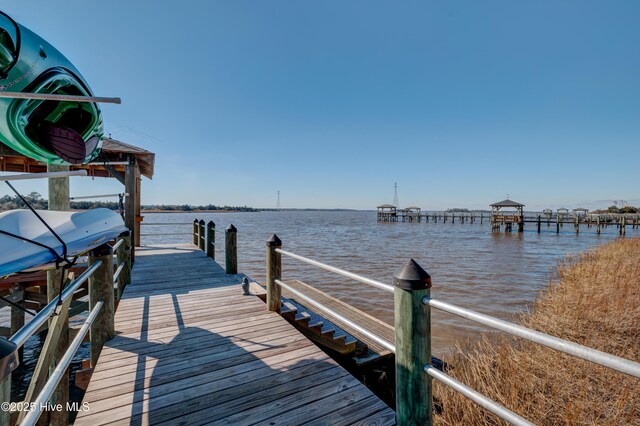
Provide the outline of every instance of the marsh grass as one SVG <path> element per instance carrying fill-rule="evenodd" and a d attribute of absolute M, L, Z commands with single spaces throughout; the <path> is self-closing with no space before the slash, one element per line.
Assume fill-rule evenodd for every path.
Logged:
<path fill-rule="evenodd" d="M 448 361 L 454 367 L 449 374 L 536 424 L 545 425 L 640 425 L 640 380 L 520 339 L 490 334 L 475 343 L 460 346 Z M 567 259 L 560 264 L 547 289 L 541 292 L 528 313 L 521 316 L 520 323 L 530 328 L 632 360 L 640 362 L 640 238 L 617 240 L 575 257 Z M 434 395 L 444 410 L 436 417 L 437 425 L 498 425 L 504 422 L 447 387 L 434 381 Z"/>

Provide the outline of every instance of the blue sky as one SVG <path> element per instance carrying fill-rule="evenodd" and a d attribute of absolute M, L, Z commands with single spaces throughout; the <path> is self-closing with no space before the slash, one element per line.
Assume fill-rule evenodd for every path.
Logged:
<path fill-rule="evenodd" d="M 155 179 L 143 182 L 143 203 L 225 204 L 275 208 L 277 190 L 281 190 L 282 207 L 323 207 L 370 208 L 393 200 L 393 182 L 398 182 L 400 204 L 433 209 L 452 207 L 484 208 L 507 195 L 534 208 L 604 206 L 621 199 L 640 204 L 640 24 L 640 1 L 458 1 L 454 2 L 322 1 L 184 1 L 179 3 L 151 1 L 12 0 L 3 3 L 3 10 L 60 49 L 81 71 L 97 95 L 122 97 L 122 106 L 104 105 L 106 132 L 123 141 L 147 148 L 157 154 Z M 73 178 L 73 195 L 120 191 L 116 180 Z M 45 193 L 45 186 L 19 185 L 22 190 L 36 189 Z"/>

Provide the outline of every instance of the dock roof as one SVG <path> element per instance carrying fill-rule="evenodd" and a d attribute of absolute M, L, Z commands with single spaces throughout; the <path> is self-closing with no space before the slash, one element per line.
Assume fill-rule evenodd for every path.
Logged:
<path fill-rule="evenodd" d="M 505 200 L 489 205 L 492 207 L 523 207 L 526 205 L 511 200 L 509 199 L 505 199 Z"/>
<path fill-rule="evenodd" d="M 385 204 L 377 206 L 377 208 L 396 208 L 396 206 L 389 204 Z"/>
<path fill-rule="evenodd" d="M 87 170 L 88 176 L 103 177 L 112 177 L 112 173 L 108 170 L 124 173 L 126 165 L 121 163 L 126 162 L 134 158 L 138 163 L 141 175 L 146 177 L 152 179 L 154 173 L 155 157 L 155 153 L 111 138 L 104 138 L 100 156 L 90 164 L 82 165 L 71 165 L 70 170 Z M 23 155 L 0 143 L 0 171 L 33 173 L 46 172 L 47 165 Z M 110 165 L 107 163 L 118 163 Z M 105 168 L 105 161 L 107 164 Z"/>

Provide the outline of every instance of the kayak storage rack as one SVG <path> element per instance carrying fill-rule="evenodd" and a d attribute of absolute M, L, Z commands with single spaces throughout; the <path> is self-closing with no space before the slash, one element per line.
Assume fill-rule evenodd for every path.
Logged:
<path fill-rule="evenodd" d="M 0 338 L 0 402 L 9 404 L 10 409 L 6 411 L 4 421 L 10 416 L 17 416 L 15 424 L 26 425 L 35 425 L 42 416 L 55 409 L 68 412 L 67 399 L 58 397 L 68 384 L 64 377 L 68 375 L 69 367 L 80 346 L 89 336 L 90 348 L 90 366 L 94 367 L 105 341 L 115 337 L 114 317 L 115 309 L 125 287 L 130 283 L 131 261 L 131 239 L 128 231 L 119 236 L 115 241 L 97 247 L 86 253 L 88 261 L 67 274 L 63 291 L 46 305 L 25 325 L 8 338 Z M 10 402 L 11 373 L 19 364 L 19 352 L 31 336 L 45 329 L 48 329 L 37 363 L 23 401 Z M 75 302 L 85 306 L 86 316 L 80 328 L 71 329 L 68 322 L 70 315 L 79 312 L 76 307 L 70 311 L 71 301 L 79 296 L 86 297 L 88 292 L 88 302 Z M 77 269 L 82 267 L 86 268 L 76 277 Z M 66 333 L 71 340 L 67 345 Z"/>

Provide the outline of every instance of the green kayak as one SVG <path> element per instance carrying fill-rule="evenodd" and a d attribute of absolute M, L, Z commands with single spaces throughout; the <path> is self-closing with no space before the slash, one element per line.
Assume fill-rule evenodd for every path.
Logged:
<path fill-rule="evenodd" d="M 90 162 L 98 155 L 102 141 L 103 127 L 100 109 L 95 103 L 52 100 L 36 100 L 0 98 L 0 142 L 29 157 L 48 164 L 78 164 Z M 36 34 L 16 22 L 4 13 L 0 11 L 0 91 L 81 96 L 92 96 L 91 90 L 76 68 L 57 50 Z"/>

